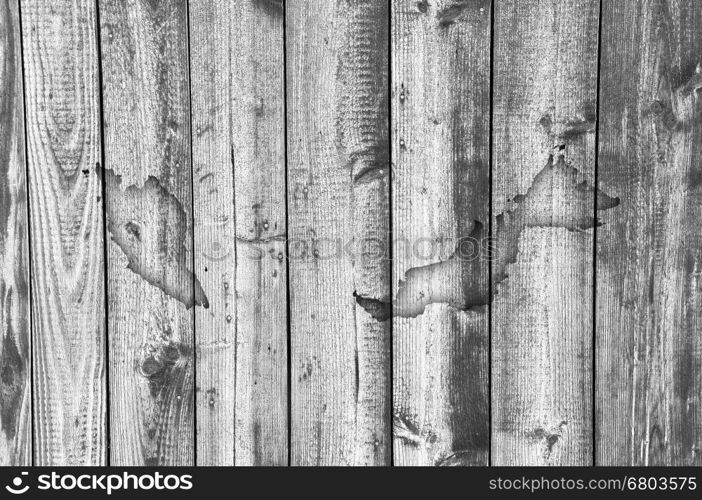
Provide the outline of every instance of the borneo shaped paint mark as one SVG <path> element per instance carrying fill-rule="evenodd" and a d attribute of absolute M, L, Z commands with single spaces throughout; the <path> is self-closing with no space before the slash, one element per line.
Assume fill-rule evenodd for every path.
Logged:
<path fill-rule="evenodd" d="M 505 279 L 507 266 L 517 261 L 519 239 L 524 229 L 530 227 L 542 227 L 563 228 L 573 231 L 587 230 L 601 224 L 593 213 L 593 203 L 596 195 L 598 211 L 611 209 L 619 205 L 620 200 L 595 189 L 581 178 L 577 169 L 566 163 L 563 156 L 559 155 L 555 163 L 551 154 L 546 165 L 536 176 L 526 193 L 515 197 L 506 211 L 496 217 L 493 238 L 489 238 L 487 228 L 479 221 L 474 222 L 472 233 L 459 241 L 453 254 L 444 261 L 409 269 L 400 283 L 392 306 L 386 301 L 354 295 L 357 303 L 379 321 L 384 321 L 393 316 L 404 317 L 416 317 L 423 313 L 428 305 L 436 303 L 446 303 L 459 310 L 469 310 L 487 305 L 491 299 L 484 266 L 492 261 L 493 281 L 496 286 Z"/>
<path fill-rule="evenodd" d="M 113 197 L 112 203 L 107 203 L 107 228 L 111 234 L 111 238 L 123 252 L 128 260 L 127 268 L 168 295 L 181 302 L 188 308 L 198 305 L 208 308 L 209 303 L 201 284 L 189 268 L 188 252 L 183 242 L 183 235 L 187 233 L 187 217 L 179 200 L 166 190 L 155 177 L 149 176 L 141 188 L 131 185 L 121 190 L 121 176 L 117 175 L 110 169 L 104 169 L 106 193 Z M 100 176 L 102 170 L 98 164 L 96 170 Z"/>

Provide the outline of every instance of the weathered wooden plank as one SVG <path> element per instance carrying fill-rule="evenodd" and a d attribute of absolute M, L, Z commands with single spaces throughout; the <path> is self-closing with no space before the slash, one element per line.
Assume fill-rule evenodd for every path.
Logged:
<path fill-rule="evenodd" d="M 286 205 L 284 69 L 283 29 L 284 19 L 283 2 L 258 0 L 241 2 L 231 28 L 241 41 L 233 46 L 231 52 L 232 160 L 235 179 L 236 241 L 237 348 L 236 465 L 288 465 L 287 263 L 285 258 L 286 246 Z"/>
<path fill-rule="evenodd" d="M 599 186 L 621 193 L 623 204 L 597 233 L 597 343 L 596 456 L 597 465 L 702 465 L 702 339 L 699 334 L 702 323 L 702 170 L 702 108 L 698 91 L 702 86 L 699 65 L 702 61 L 702 3 L 695 0 L 603 0 L 599 168 Z"/>
<path fill-rule="evenodd" d="M 488 260 L 478 255 L 489 221 L 490 47 L 491 1 L 464 2 L 392 0 L 392 143 L 393 175 L 392 200 L 395 307 L 393 329 L 394 459 L 395 465 L 487 465 L 489 448 L 488 329 Z"/>
<path fill-rule="evenodd" d="M 31 387 L 29 295 L 26 170 L 25 155 L 24 106 L 23 100 L 21 44 L 18 9 L 18 0 L 5 0 L 0 3 L 0 335 L 0 443 L 0 466 L 22 466 L 31 465 Z"/>
<path fill-rule="evenodd" d="M 230 2 L 198 0 L 190 3 L 190 15 L 193 121 L 194 199 L 196 270 L 205 288 L 213 290 L 209 311 L 195 311 L 198 342 L 197 382 L 198 464 L 287 465 L 287 275 L 285 258 L 285 175 L 283 7 L 272 2 Z"/>
<path fill-rule="evenodd" d="M 192 465 L 194 461 L 194 386 L 193 347 L 194 307 L 208 307 L 207 292 L 193 274 L 192 187 L 188 69 L 187 4 L 181 0 L 153 2 L 148 0 L 99 0 L 100 11 L 104 112 L 106 217 L 110 240 L 108 244 L 108 326 L 110 334 L 110 398 L 111 464 L 116 465 Z"/>
<path fill-rule="evenodd" d="M 236 318 L 237 300 L 235 294 L 236 274 L 234 192 L 234 170 L 232 164 L 230 85 L 230 51 L 237 45 L 231 38 L 233 20 L 240 15 L 233 2 L 214 0 L 191 0 L 189 4 L 190 39 L 190 67 L 192 112 L 193 196 L 195 269 L 204 288 L 213 292 L 208 296 L 210 308 L 195 310 L 196 354 L 196 447 L 197 465 L 234 465 L 235 441 L 235 404 Z"/>
<path fill-rule="evenodd" d="M 95 166 L 101 159 L 100 118 L 96 9 L 93 0 L 53 3 L 37 0 L 22 1 L 22 28 L 27 118 L 27 134 L 32 284 L 34 415 L 35 426 L 34 453 L 36 465 L 104 465 L 106 460 L 105 314 L 102 182 Z"/>
<path fill-rule="evenodd" d="M 360 306 L 365 300 L 388 300 L 390 292 L 388 253 L 388 87 L 388 3 L 372 0 L 351 2 L 307 1 L 286 1 L 288 129 L 288 171 L 291 368 L 291 452 L 293 465 L 373 465 L 390 463 L 390 322 L 376 320 Z"/>
<path fill-rule="evenodd" d="M 493 187 L 493 230 L 495 253 L 492 262 L 493 293 L 492 348 L 492 463 L 498 465 L 592 465 L 593 269 L 594 181 L 599 1 L 595 0 L 506 0 L 495 3 L 494 42 Z M 617 201 L 604 196 L 602 210 L 616 205 Z"/>

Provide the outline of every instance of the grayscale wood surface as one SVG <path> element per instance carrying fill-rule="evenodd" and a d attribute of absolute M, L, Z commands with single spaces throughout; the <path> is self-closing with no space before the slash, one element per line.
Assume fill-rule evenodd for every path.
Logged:
<path fill-rule="evenodd" d="M 392 0 L 392 178 L 393 286 L 396 303 L 403 289 L 412 290 L 414 273 L 425 271 L 426 287 L 434 281 L 459 290 L 464 298 L 487 289 L 489 266 L 487 259 L 473 260 L 468 256 L 447 274 L 439 263 L 448 261 L 460 239 L 469 237 L 478 226 L 487 229 L 489 220 L 490 54 L 490 1 L 463 2 Z M 482 305 L 472 308 L 439 300 L 435 291 L 420 288 L 416 295 L 432 296 L 432 301 L 414 317 L 393 318 L 394 460 L 395 465 L 487 465 L 489 452 L 488 319 L 487 296 Z M 397 303 L 396 308 L 402 317 L 405 303 Z"/>
<path fill-rule="evenodd" d="M 196 354 L 196 447 L 197 465 L 234 465 L 235 442 L 236 340 L 236 318 L 238 301 L 235 294 L 236 277 L 234 184 L 231 132 L 231 118 L 234 110 L 230 105 L 230 51 L 235 44 L 231 42 L 231 24 L 235 16 L 234 2 L 215 0 L 194 0 L 189 3 L 191 96 L 192 110 L 193 198 L 195 269 L 204 288 L 213 291 L 209 296 L 209 309 L 195 308 Z"/>
<path fill-rule="evenodd" d="M 702 392 L 702 286 L 700 282 L 702 259 L 702 107 L 697 90 L 702 86 L 702 4 L 695 0 L 603 0 L 599 173 L 600 186 L 623 193 L 622 208 L 609 218 L 608 225 L 598 231 L 597 252 L 597 314 L 596 461 L 598 465 L 702 465 L 702 415 L 700 399 Z"/>
<path fill-rule="evenodd" d="M 194 461 L 194 309 L 207 307 L 207 292 L 193 276 L 192 182 L 186 1 L 177 0 L 154 2 L 146 0 L 129 1 L 99 0 L 100 15 L 104 116 L 107 250 L 110 403 L 111 465 L 192 465 Z"/>
<path fill-rule="evenodd" d="M 240 465 L 288 465 L 288 362 L 286 228 L 285 114 L 284 33 L 284 13 L 281 2 L 258 0 L 237 2 L 237 15 L 232 17 L 231 33 L 236 34 L 230 55 L 232 79 L 230 83 L 230 105 L 232 109 L 232 169 L 235 181 L 236 235 L 237 356 L 236 373 L 236 448 L 235 464 Z"/>
<path fill-rule="evenodd" d="M 193 117 L 194 198 L 196 270 L 205 288 L 213 290 L 209 311 L 195 310 L 198 351 L 197 378 L 198 465 L 286 465 L 288 460 L 287 393 L 287 276 L 285 255 L 285 167 L 283 9 L 274 2 L 228 2 L 210 0 L 190 2 L 190 32 Z"/>
<path fill-rule="evenodd" d="M 502 0 L 495 3 L 494 37 L 493 194 L 493 227 L 498 258 L 493 260 L 492 361 L 492 464 L 497 465 L 591 465 L 592 455 L 593 231 L 585 221 L 594 215 L 594 194 L 578 186 L 582 180 L 594 183 L 595 152 L 594 115 L 597 105 L 598 0 Z M 553 164 L 549 166 L 549 155 L 554 155 Z"/>
<path fill-rule="evenodd" d="M 354 300 L 359 297 L 388 301 L 390 293 L 388 183 L 388 4 L 376 1 L 339 2 L 294 0 L 286 2 L 288 191 L 291 390 L 291 456 L 293 465 L 385 465 L 390 463 L 390 322 L 376 320 Z"/>
<path fill-rule="evenodd" d="M 230 466 L 367 465 L 426 466 L 551 465 L 702 465 L 702 289 L 702 170 L 702 7 L 697 0 L 46 0 L 0 0 L 0 465 Z"/>
<path fill-rule="evenodd" d="M 24 112 L 22 78 L 21 38 L 17 0 L 3 0 L 0 4 L 0 336 L 0 466 L 26 466 L 32 463 L 30 333 L 29 298 L 27 186 L 26 178 Z"/>
<path fill-rule="evenodd" d="M 57 4 L 34 0 L 26 0 L 21 6 L 27 124 L 26 128 L 30 222 L 33 336 L 34 451 L 35 465 L 103 465 L 106 460 L 105 313 L 102 184 L 95 166 L 101 159 L 100 119 L 96 10 L 94 2 L 86 0 Z"/>

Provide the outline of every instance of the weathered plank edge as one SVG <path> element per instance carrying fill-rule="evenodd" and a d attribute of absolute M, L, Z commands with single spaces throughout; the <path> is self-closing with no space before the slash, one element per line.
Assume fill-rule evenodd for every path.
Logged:
<path fill-rule="evenodd" d="M 13 100 L 23 108 L 16 119 L 19 130 L 14 131 L 15 124 L 11 125 L 10 136 L 15 135 L 15 139 L 23 141 L 21 145 L 17 144 L 20 181 L 18 189 L 20 195 L 19 206 L 24 205 L 24 213 L 16 216 L 25 220 L 24 234 L 19 235 L 20 240 L 19 251 L 26 250 L 26 255 L 20 255 L 21 261 L 17 264 L 21 269 L 26 289 L 25 293 L 18 294 L 16 298 L 24 302 L 20 307 L 23 317 L 19 319 L 26 322 L 26 328 L 23 334 L 25 344 L 24 361 L 26 361 L 23 394 L 17 418 L 20 429 L 25 426 L 23 439 L 20 435 L 21 431 L 15 430 L 13 449 L 13 456 L 1 457 L 6 465 L 29 466 L 33 465 L 33 445 L 34 427 L 33 402 L 33 365 L 31 299 L 31 248 L 29 235 L 30 223 L 28 184 L 26 113 L 25 97 L 21 8 L 19 0 L 5 0 L 4 4 L 7 28 L 11 55 L 15 69 L 15 75 L 11 84 L 17 94 Z M 22 409 L 25 405 L 24 399 L 27 399 L 25 416 L 22 415 Z M 2 338 L 4 359 L 6 338 Z M 8 150 L 8 168 L 11 160 Z M 11 115 L 15 114 L 18 110 L 12 110 Z M 14 108 L 14 103 L 8 104 Z M 12 146 L 12 137 L 9 144 Z M 25 440 L 24 444 L 19 440 Z"/>
<path fill-rule="evenodd" d="M 91 436 L 85 438 L 97 442 L 98 452 L 85 457 L 85 445 L 77 455 L 56 463 L 58 465 L 67 465 L 71 462 L 80 462 L 84 465 L 104 465 L 108 452 L 106 431 L 108 419 L 106 408 L 108 393 L 105 377 L 107 371 L 106 356 L 107 352 L 106 317 L 98 314 L 98 329 L 102 328 L 102 335 L 93 337 L 100 347 L 95 353 L 98 365 L 95 380 L 100 381 L 101 390 L 93 389 L 93 393 L 99 393 L 98 409 L 86 415 L 95 420 Z M 32 250 L 31 209 L 29 143 L 29 125 L 27 109 L 27 87 L 24 30 L 22 19 L 22 1 L 18 0 L 18 8 L 22 70 L 24 117 L 24 129 L 27 194 L 27 221 L 29 265 L 31 271 L 33 258 L 37 258 Z M 40 430 L 36 422 L 35 413 L 39 411 L 34 403 L 36 394 L 36 379 L 33 372 L 36 368 L 35 357 L 36 344 L 35 339 L 37 322 L 34 322 L 36 302 L 31 299 L 35 292 L 33 284 L 36 274 L 30 271 L 29 277 L 30 302 L 29 309 L 31 327 L 30 334 L 32 340 L 30 348 L 31 392 L 31 426 L 32 446 L 30 452 L 33 464 L 37 463 L 38 444 L 42 444 L 38 437 Z M 78 22 L 94 23 L 91 27 L 95 38 L 94 57 L 93 61 L 99 72 L 100 62 L 98 51 L 99 45 L 97 20 L 97 4 L 95 4 L 92 19 L 84 19 L 78 18 Z M 101 135 L 102 117 L 99 99 L 99 89 L 92 89 L 97 91 L 92 103 L 98 120 L 97 158 L 101 158 L 103 151 L 103 144 Z M 104 192 L 101 184 L 98 189 L 97 202 L 104 209 Z M 90 8 L 90 2 L 86 1 L 72 8 Z M 106 296 L 102 293 L 102 302 L 98 304 L 104 312 L 106 305 Z M 105 281 L 105 262 L 102 267 L 98 267 Z M 89 162 L 85 165 L 90 169 L 93 163 Z M 105 245 L 104 240 L 100 242 L 104 249 Z M 98 224 L 102 223 L 102 219 L 98 219 Z M 91 80 L 96 77 L 96 70 Z M 84 169 L 83 174 L 89 175 Z"/>
<path fill-rule="evenodd" d="M 101 168 L 99 172 L 101 183 L 102 201 L 103 258 L 104 268 L 103 272 L 104 316 L 105 347 L 104 351 L 105 363 L 105 385 L 106 389 L 105 408 L 106 419 L 105 426 L 105 444 L 106 450 L 105 465 L 109 467 L 111 463 L 111 401 L 112 397 L 110 387 L 110 347 L 109 324 L 109 302 L 108 297 L 109 283 L 107 209 L 107 190 L 105 169 Z M 98 85 L 98 105 L 100 149 L 100 160 L 102 167 L 106 165 L 105 161 L 106 155 L 104 128 L 104 89 L 102 63 L 103 59 L 101 39 L 102 41 L 100 10 L 100 0 L 94 0 L 95 4 L 96 36 L 96 48 L 98 59 L 97 67 Z"/>

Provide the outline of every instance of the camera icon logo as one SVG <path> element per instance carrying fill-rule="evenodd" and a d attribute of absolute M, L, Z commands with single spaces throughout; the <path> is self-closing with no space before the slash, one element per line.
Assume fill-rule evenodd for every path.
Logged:
<path fill-rule="evenodd" d="M 27 476 L 29 472 L 21 472 L 21 476 L 18 476 L 12 479 L 12 486 L 8 485 L 5 486 L 6 490 L 11 493 L 17 495 L 26 493 L 29 489 L 28 485 L 23 486 L 22 488 L 23 480 L 22 476 Z"/>

